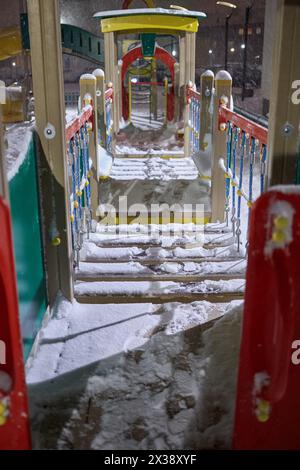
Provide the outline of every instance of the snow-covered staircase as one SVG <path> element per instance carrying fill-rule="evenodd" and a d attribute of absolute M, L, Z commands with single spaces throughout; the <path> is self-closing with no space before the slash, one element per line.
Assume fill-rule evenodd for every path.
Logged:
<path fill-rule="evenodd" d="M 106 232 L 92 233 L 89 240 L 85 240 L 81 253 L 81 260 L 76 272 L 75 294 L 77 302 L 93 304 L 114 303 L 138 303 L 147 302 L 158 304 L 169 302 L 187 303 L 204 300 L 214 303 L 228 302 L 244 297 L 246 259 L 237 253 L 232 234 L 223 224 L 207 224 L 201 238 L 203 243 L 199 243 L 198 235 L 191 230 L 182 234 L 176 233 L 165 234 L 163 229 L 157 228 L 157 233 L 150 235 L 146 233 L 149 227 L 145 226 L 134 229 L 125 234 L 112 233 L 112 227 Z"/>

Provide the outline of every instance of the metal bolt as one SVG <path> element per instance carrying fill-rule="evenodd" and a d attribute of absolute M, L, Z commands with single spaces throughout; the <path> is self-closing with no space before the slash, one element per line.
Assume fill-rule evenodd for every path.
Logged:
<path fill-rule="evenodd" d="M 287 123 L 283 126 L 282 131 L 283 135 L 286 137 L 290 137 L 292 134 L 294 130 L 294 127 L 289 123 Z"/>

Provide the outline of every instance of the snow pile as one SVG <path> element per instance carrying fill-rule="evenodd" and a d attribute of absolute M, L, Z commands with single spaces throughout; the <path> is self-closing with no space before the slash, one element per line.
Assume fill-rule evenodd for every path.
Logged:
<path fill-rule="evenodd" d="M 136 247 L 131 247 L 117 248 L 119 247 L 111 248 L 102 248 L 92 243 L 85 242 L 81 250 L 81 260 L 90 260 L 105 259 L 109 260 L 114 259 L 119 260 L 126 259 L 130 259 L 135 256 L 140 255 L 144 251 Z"/>
<path fill-rule="evenodd" d="M 7 124 L 6 129 L 5 138 L 7 142 L 6 160 L 7 176 L 9 182 L 15 177 L 24 161 L 25 160 L 32 137 L 34 126 L 33 122 L 23 122 L 25 123 L 8 125 Z"/>
<path fill-rule="evenodd" d="M 113 159 L 112 155 L 109 154 L 106 149 L 105 149 L 100 145 L 98 145 L 97 149 L 97 175 L 98 179 L 102 177 L 108 177 L 110 174 L 113 163 Z"/>

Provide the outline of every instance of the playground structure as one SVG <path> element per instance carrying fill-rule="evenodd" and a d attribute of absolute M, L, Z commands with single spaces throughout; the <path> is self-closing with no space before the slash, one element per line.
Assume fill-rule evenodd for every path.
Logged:
<path fill-rule="evenodd" d="M 226 223 L 235 241 L 238 254 L 241 248 L 242 223 L 242 201 L 247 205 L 250 237 L 245 313 L 236 417 L 235 448 L 287 448 L 298 439 L 297 430 L 289 426 L 288 416 L 297 409 L 293 400 L 289 402 L 288 412 L 276 404 L 298 394 L 296 368 L 289 363 L 291 341 L 299 334 L 295 305 L 284 301 L 285 295 L 279 290 L 279 301 L 272 295 L 282 280 L 281 266 L 285 266 L 285 272 L 293 275 L 288 298 L 294 298 L 299 274 L 292 260 L 298 256 L 299 242 L 297 237 L 298 215 L 290 219 L 285 209 L 285 203 L 290 204 L 294 213 L 299 211 L 299 196 L 278 191 L 267 193 L 254 202 L 270 185 L 294 183 L 298 156 L 298 134 L 281 131 L 287 121 L 296 128 L 298 113 L 290 102 L 281 99 L 290 84 L 290 78 L 296 78 L 300 64 L 284 53 L 287 44 L 278 43 L 279 58 L 275 68 L 278 84 L 274 87 L 273 106 L 269 130 L 230 109 L 232 82 L 229 73 L 221 72 L 214 76 L 209 70 L 202 75 L 200 91 L 195 90 L 195 34 L 202 14 L 180 10 L 131 10 L 97 14 L 104 36 L 105 73 L 97 68 L 93 74 L 84 75 L 80 81 L 81 113 L 65 127 L 64 117 L 61 48 L 57 2 L 53 0 L 45 18 L 42 0 L 33 0 L 29 5 L 29 11 L 33 80 L 41 167 L 48 170 L 40 184 L 39 193 L 50 196 L 41 200 L 44 225 L 44 250 L 47 261 L 47 285 L 49 306 L 53 304 L 59 289 L 68 300 L 74 299 L 74 263 L 78 265 L 83 236 L 89 236 L 102 197 L 100 180 L 102 179 L 100 145 L 114 156 L 122 119 L 131 120 L 132 80 L 126 81 L 127 71 L 137 59 L 145 58 L 160 60 L 168 64 L 171 80 L 164 83 L 166 104 L 166 122 L 183 119 L 184 157 L 194 159 L 197 165 L 207 148 L 211 153 L 211 175 L 212 187 L 209 221 Z M 142 34 L 141 45 L 128 52 L 120 64 L 117 52 L 118 35 L 138 31 Z M 156 35 L 160 33 L 178 34 L 180 47 L 179 63 L 155 43 Z M 285 40 L 291 42 L 300 28 L 284 5 L 281 14 L 281 29 L 286 32 Z M 10 318 L 18 318 L 15 292 L 7 292 L 8 287 L 15 284 L 12 279 L 6 281 L 4 268 L 0 278 L 1 297 L 14 299 L 8 309 Z M 17 391 L 25 389 L 22 371 L 13 370 L 14 360 L 7 373 L 17 378 L 1 400 L 5 405 L 6 395 L 16 397 Z M 273 359 L 266 352 L 269 345 L 267 327 L 275 319 L 277 327 L 276 334 L 281 347 Z M 8 348 L 16 348 L 15 357 L 20 357 L 19 334 L 6 326 Z M 270 380 L 262 381 L 256 400 L 253 404 L 253 377 L 266 371 Z M 3 201 L 8 194 L 0 178 L 1 203 L 7 225 L 9 229 L 8 209 Z M 10 413 L 13 418 L 19 415 L 19 406 L 26 411 L 26 403 L 12 400 Z M 0 435 L 13 433 L 14 421 L 9 419 L 0 428 Z M 16 443 L 15 448 L 29 448 L 28 431 Z M 249 334 L 256 329 L 256 314 L 260 314 L 259 322 L 263 322 L 263 328 L 257 335 Z M 45 23 L 54 25 L 50 35 L 43 36 Z M 271 242 L 269 260 L 264 260 L 265 245 Z M 289 79 L 284 78 L 278 71 L 284 67 L 290 71 Z M 11 252 L 11 237 L 8 231 L 6 252 Z M 276 422 L 284 415 L 284 431 Z M 270 211 L 274 205 L 279 209 L 272 214 L 270 224 Z M 266 349 L 261 353 L 256 347 L 262 343 Z M 151 79 L 148 86 L 152 87 L 158 82 Z M 209 114 L 213 103 L 213 121 Z M 274 434 L 266 432 L 265 423 Z M 50 91 L 47 85 L 50 80 L 53 85 Z M 285 372 L 280 379 L 281 365 Z M 254 181 L 259 192 L 254 193 Z M 289 433 L 294 436 L 294 442 L 289 439 Z M 211 132 L 212 142 L 207 138 Z M 248 169 L 245 182 L 246 164 Z M 284 319 L 288 319 L 286 329 Z"/>

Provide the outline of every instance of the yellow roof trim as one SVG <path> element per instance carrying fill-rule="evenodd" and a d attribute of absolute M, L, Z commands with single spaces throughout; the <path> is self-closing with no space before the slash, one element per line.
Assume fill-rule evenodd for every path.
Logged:
<path fill-rule="evenodd" d="M 140 32 L 157 31 L 155 30 L 164 31 L 176 31 L 178 32 L 183 31 L 192 33 L 196 33 L 198 30 L 198 19 L 190 17 L 183 17 L 167 15 L 159 15 L 137 15 L 117 17 L 113 17 L 101 20 L 101 29 L 103 33 L 116 32 L 125 32 L 138 30 Z"/>

